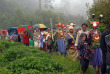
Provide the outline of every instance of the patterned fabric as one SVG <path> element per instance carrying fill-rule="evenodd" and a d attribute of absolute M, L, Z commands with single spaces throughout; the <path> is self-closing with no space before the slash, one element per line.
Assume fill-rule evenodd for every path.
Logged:
<path fill-rule="evenodd" d="M 64 39 L 58 39 L 58 47 L 59 53 L 66 53 L 65 48 Z"/>
<path fill-rule="evenodd" d="M 76 41 L 75 42 L 75 46 L 78 46 L 79 45 L 80 35 L 83 33 L 88 34 L 90 32 L 86 30 L 87 31 L 80 30 L 77 34 Z"/>
<path fill-rule="evenodd" d="M 12 34 L 11 36 L 11 40 L 17 42 L 18 40 L 18 35 L 16 34 Z"/>
<path fill-rule="evenodd" d="M 103 61 L 102 56 L 102 52 L 100 48 L 95 48 L 97 49 L 91 49 L 94 50 L 95 54 L 93 54 L 91 61 L 90 59 L 90 64 L 93 65 L 102 65 Z"/>
<path fill-rule="evenodd" d="M 39 42 L 39 36 L 40 38 L 39 32 L 35 32 L 37 33 L 34 33 L 34 40 L 35 42 Z"/>

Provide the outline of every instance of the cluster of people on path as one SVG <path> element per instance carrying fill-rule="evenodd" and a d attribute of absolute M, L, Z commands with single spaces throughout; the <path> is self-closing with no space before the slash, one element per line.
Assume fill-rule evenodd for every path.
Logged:
<path fill-rule="evenodd" d="M 71 25 L 67 28 L 66 26 L 58 27 L 57 29 L 55 28 L 48 28 L 48 30 L 46 31 L 41 32 L 38 28 L 35 28 L 33 34 L 35 35 L 32 37 L 30 36 L 27 30 L 26 30 L 21 33 L 17 34 L 16 31 L 13 31 L 13 34 L 10 36 L 8 35 L 3 31 L 1 35 L 0 34 L 0 39 L 2 40 L 6 40 L 8 38 L 9 41 L 16 42 L 20 42 L 26 45 L 27 46 L 31 46 L 39 48 L 41 50 L 46 52 L 50 54 L 53 52 L 55 55 L 59 52 L 60 55 L 67 56 L 72 58 L 73 57 L 77 57 L 80 61 L 81 68 L 82 72 L 82 74 L 86 74 L 86 70 L 87 70 L 89 65 L 92 65 L 95 73 L 101 74 L 110 73 L 110 58 L 109 60 L 110 52 L 110 24 L 107 29 L 104 33 L 102 33 L 97 29 L 98 25 L 94 22 L 93 26 L 92 24 L 92 28 L 89 32 L 87 29 L 88 25 L 84 23 L 84 24 L 81 25 L 81 27 L 77 27 L 75 30 L 75 25 Z"/>

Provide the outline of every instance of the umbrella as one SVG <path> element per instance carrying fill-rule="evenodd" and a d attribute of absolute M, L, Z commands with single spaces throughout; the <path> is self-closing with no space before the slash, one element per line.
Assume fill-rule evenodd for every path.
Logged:
<path fill-rule="evenodd" d="M 29 29 L 28 32 L 32 38 L 33 36 L 34 38 L 34 35 Z"/>
<path fill-rule="evenodd" d="M 1 35 L 3 31 L 7 34 L 8 31 L 6 30 L 1 30 L 0 33 Z"/>
<path fill-rule="evenodd" d="M 35 28 L 35 27 L 42 28 L 48 28 L 43 24 L 36 24 L 32 27 Z"/>
<path fill-rule="evenodd" d="M 28 30 L 28 32 L 32 38 L 34 35 L 31 30 L 27 29 L 23 27 L 20 27 L 17 29 L 18 33 L 22 33 L 20 32 Z"/>
<path fill-rule="evenodd" d="M 19 33 L 25 30 L 27 30 L 27 29 L 23 27 L 20 27 L 17 29 L 18 33 Z"/>
<path fill-rule="evenodd" d="M 8 34 L 11 35 L 12 35 L 13 31 L 16 31 L 16 34 L 18 34 L 17 27 L 10 27 L 12 28 L 8 29 Z"/>
<path fill-rule="evenodd" d="M 20 26 L 23 27 L 27 29 L 31 28 L 33 26 L 24 25 Z"/>

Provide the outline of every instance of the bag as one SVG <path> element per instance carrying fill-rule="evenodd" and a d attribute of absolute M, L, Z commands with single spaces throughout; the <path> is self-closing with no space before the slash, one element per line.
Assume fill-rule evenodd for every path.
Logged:
<path fill-rule="evenodd" d="M 92 57 L 92 53 L 90 49 L 84 49 L 84 54 L 83 55 L 85 59 L 90 60 Z"/>
<path fill-rule="evenodd" d="M 105 36 L 105 40 L 107 47 L 107 49 L 110 49 L 110 34 Z"/>

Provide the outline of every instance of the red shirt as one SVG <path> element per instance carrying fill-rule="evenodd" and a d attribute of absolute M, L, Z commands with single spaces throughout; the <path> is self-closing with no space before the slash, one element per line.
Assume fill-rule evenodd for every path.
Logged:
<path fill-rule="evenodd" d="M 24 44 L 29 44 L 29 37 L 25 34 L 23 34 L 23 40 Z"/>

